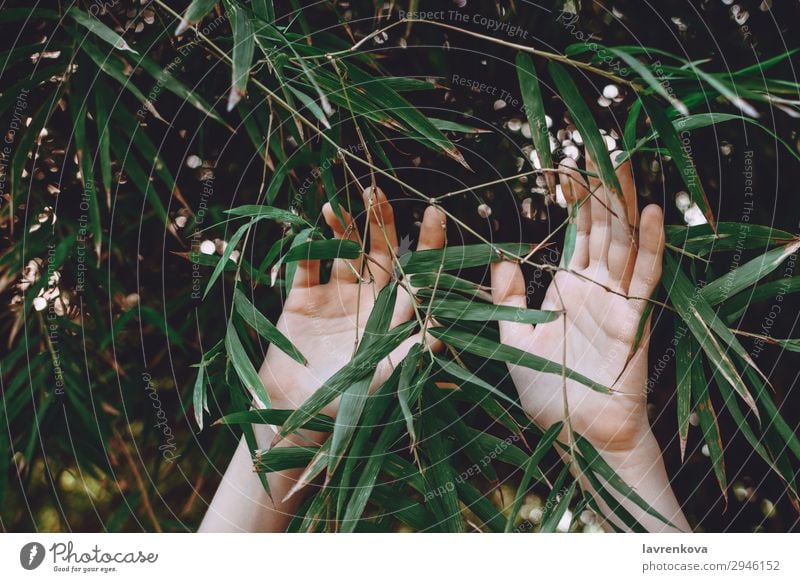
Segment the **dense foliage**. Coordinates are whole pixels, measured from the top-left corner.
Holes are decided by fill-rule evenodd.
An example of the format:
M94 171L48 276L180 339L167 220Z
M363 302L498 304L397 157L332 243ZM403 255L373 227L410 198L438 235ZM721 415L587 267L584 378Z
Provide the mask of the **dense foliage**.
M3 530L183 530L196 528L238 438L254 421L283 425L284 432L315 422L336 435L321 449L290 449L258 455L258 471L308 465L307 480L326 474L325 486L313 489L291 530L589 530L596 501L578 488L557 454L557 431L539 432L522 415L504 365L520 356L500 343L493 319L516 316L486 304L486 265L503 253L524 261L533 308L576 233L544 175L563 157L606 159L599 177L618 192L607 149L620 149L632 158L641 199L664 205L669 225L664 284L653 301L654 325L648 386L653 418L676 490L693 525L708 530L796 529L800 451L796 386L798 214L793 189L800 177L794 8L769 2L668 2L651 9L636 2L454 2L393 4L194 0L188 3L80 0L46 3L6 2L0 14L3 29L0 166L2 177L0 288L3 303L2 400L0 404L0 512ZM330 241L319 212L325 201L359 212L361 188L375 181L393 198L403 242L397 262L398 282L413 281L420 301L444 326L431 331L451 348L438 355L414 349L372 399L346 398L335 422L317 413L340 392L360 389L376 358L407 337L376 316L367 323L382 341L362 343L353 361L297 411L248 412L252 392L263 392L255 374L269 342L295 353L274 326L296 260L313 253L317 258L358 257L363 249ZM446 251L412 253L422 210L432 197L451 218ZM581 469L635 499L587 443L576 436ZM394 283L378 299L388 308L396 298ZM549 314L531 308L522 316L539 321Z

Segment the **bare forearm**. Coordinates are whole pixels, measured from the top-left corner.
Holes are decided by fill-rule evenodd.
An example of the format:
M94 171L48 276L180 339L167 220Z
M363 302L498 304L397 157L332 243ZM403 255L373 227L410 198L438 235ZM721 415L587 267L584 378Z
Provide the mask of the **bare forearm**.
M671 488L660 448L653 434L649 431L632 450L607 452L600 452L603 458L626 484L633 488L650 507L669 520L673 527L647 512L611 486L598 476L598 479L608 493L640 524L649 532L687 532L692 531ZM619 528L625 530L631 529L620 520L606 502L594 491L586 478L581 477L582 484L591 491L603 512ZM610 523L604 523L604 527L612 530Z
M259 477L254 470L251 455L244 438L242 438L203 520L198 531L203 532L284 532L295 513L302 498L301 494L295 495L286 501L282 501L302 473L302 469L294 469L269 474L267 477L270 488L271 496L267 495ZM254 426L259 448L267 449L274 435L273 431L264 425Z

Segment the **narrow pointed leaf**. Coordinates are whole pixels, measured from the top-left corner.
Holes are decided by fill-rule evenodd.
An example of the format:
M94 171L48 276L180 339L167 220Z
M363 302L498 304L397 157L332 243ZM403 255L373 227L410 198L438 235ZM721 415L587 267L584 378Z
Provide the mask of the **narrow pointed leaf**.
M581 383L601 393L610 393L608 388L576 372L557 363L507 345L494 342L485 338L476 336L454 329L433 328L429 332L433 336L458 349L480 356L530 368L545 373L561 375L563 371L567 378Z
M282 332L265 317L249 300L242 290L237 287L234 292L233 304L237 312L247 324L261 336L289 356L302 365L306 365L307 361L303 355Z
M507 534L512 531L516 517L520 510L534 473L544 456L551 448L555 440L558 436L563 426L563 422L559 421L550 427L545 433L538 443L536 448L525 466L525 470L518 486L515 498L510 510L504 530Z
M258 399L264 407L270 407L270 399L257 372L254 367L247 354L236 329L232 322L230 322L225 336L225 348L234 370L242 383L254 397Z
M542 93L533 61L527 53L519 52L516 57L516 66L525 112L530 126L533 142L542 168L553 168L553 162Z

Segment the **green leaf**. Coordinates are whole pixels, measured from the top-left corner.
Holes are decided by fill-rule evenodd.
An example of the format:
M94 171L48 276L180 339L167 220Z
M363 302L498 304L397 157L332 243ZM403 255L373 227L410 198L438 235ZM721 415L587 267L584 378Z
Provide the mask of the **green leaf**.
M84 27L90 32L111 45L113 48L138 54L121 36L95 17L73 6L67 10L67 14L79 24Z
M697 345L692 336L687 333L686 327L682 326L682 330L678 329L678 324L676 320L676 337L682 333L675 345L676 360L677 402L678 429L681 458L682 462L685 457L685 451L688 438L689 420L691 409L692 379L693 362L695 358L700 359L700 355L697 351Z
M739 249L762 249L768 246L783 244L789 244L795 241L796 237L790 233L767 226L758 225L740 222L721 222L716 225L716 232L707 224L688 227L668 224L665 228L666 239L669 244L682 247L686 251L703 257L713 251L731 251Z
M702 360L698 358L692 362L691 373L692 377L691 384L692 391L696 405L696 409L705 441L707 445L714 472L727 505L727 483L723 451L724 447L722 442L716 415L709 393L708 384L703 371Z
M440 520L440 527L442 531L452 533L465 531L465 525L456 491L457 476L450 460L452 453L443 436L441 423L431 415L423 415L420 421L422 427L423 435L419 447L426 456L426 466L425 473L428 484L428 490L425 496L434 513Z
M411 335L416 322L408 322L394 328L367 348L356 354L354 358L332 376L308 399L294 412L282 427L280 435L284 437L294 432L355 382L367 376L372 377L378 364L406 339Z
M80 45L83 52L87 54L99 69L122 85L124 89L128 91L149 111L157 118L163 121L163 119L157 111L152 103L139 89L126 74L125 67L121 61L115 58L110 58L92 42L87 39L82 39L76 35L76 40L82 41ZM124 155L120 158L124 159Z
M264 407L270 407L270 399L257 372L250 360L246 352L236 329L231 320L228 325L225 337L225 348L234 370L242 383L254 398L258 399Z
M450 131L458 133L473 134L490 133L490 130L486 129L482 129L452 121L435 118L429 118L434 127L435 127L441 131Z
M185 12L182 20L175 31L175 35L180 35L184 32L191 26L203 19L214 7L217 3L217 0L193 0Z
M84 195L88 198L89 212L89 228L93 237L95 255L99 264L101 256L102 236L102 226L96 186L93 169L93 156L86 137L86 123L87 109L85 100L78 104L77 100L69 105L72 113L76 154L81 168L81 181L83 185Z
M205 299L214 284L228 264L233 251L247 231L258 219L253 219L238 228L230 239L220 259L215 266L207 284L203 297Z
M245 294L237 287L234 292L233 303L235 309L247 324L254 329L257 333L300 364L307 365L307 360L303 355L282 332L281 332L250 302Z
M402 255L400 261L406 274L428 272L437 273L440 269L443 271L463 269L485 265L506 259L510 255L517 257L524 256L532 250L532 245L519 243L508 243L504 244L479 244L447 247L443 249L438 249L418 251Z
M443 289L450 291L459 291L472 296L491 302L491 296L484 287L473 282L447 273L440 273L416 273L410 276L410 282L413 287L422 288L420 287Z
M692 199L702 211L712 229L715 227L715 220L700 179L697 173L691 153L691 148L685 147L673 124L658 104L649 97L641 96L640 99L653 127L669 151L684 182L691 195Z
M525 111L531 130L534 145L543 169L548 168L554 168L544 106L543 98L534 64L530 56L522 52L518 52L516 56L516 67Z
M558 525L565 514L573 497L577 487L577 481L573 481L569 487L564 491L559 488L554 487L552 492L553 496L548 498L546 507L553 507L551 511L546 512L540 529L541 533L554 533L557 529ZM555 501L555 505L551 504Z
M631 106L625 126L623 137L623 147L626 152L630 153L636 146L636 135L637 125L642 109L641 101L636 100Z
M395 409L369 453L366 462L362 468L358 481L354 489L353 494L346 508L341 524L341 530L344 534L353 532L363 512L375 486L376 480L390 448L395 442L401 433L404 425L400 409Z
M267 22L272 23L275 19L275 15L273 3L273 0L253 0L251 2L253 11L256 17Z
M707 284L701 291L703 298L712 306L718 304L739 292L753 285L772 272L789 257L796 254L800 246L800 239L781 247L773 249L750 261L730 271L723 276Z
M688 108L672 93L667 90L665 84L658 80L648 67L636 58L625 51L617 48L610 47L609 50L621 59L633 69L646 84L650 89L662 97L674 107L680 114L685 116L689 114Z
M195 419L200 430L203 428L203 411L208 412L206 387L205 386L205 362L202 360L198 367L198 373L193 392L193 404Z
M511 532L514 526L515 520L520 510L534 473L546 453L552 446L561 431L564 422L559 421L550 427L541 438L536 448L530 458L526 463L524 472L519 484L515 498L510 510L506 524L504 529L505 533Z
M360 491L350 487L351 480L357 466L362 460L370 457L372 449L367 450L368 442L375 430L386 426L382 421L388 408L394 401L401 367L397 366L392 372L388 379L373 393L366 406L361 425L357 430L348 454L344 460L344 465L341 470L336 473L339 477L336 505L336 515L337 519L344 515L347 498L351 490L354 495ZM359 510L353 509L359 518L364 507ZM402 430L402 423L398 422L397 430ZM395 413L399 412L395 408Z
M647 529L636 520L632 515L614 495L606 489L585 461L578 455L577 460L583 477L587 479L592 490L599 495L615 516L619 519L634 533L647 533ZM617 527L614 522L606 517L606 522L618 531L625 531ZM598 513L602 513L596 503L590 503L597 508Z
M248 13L234 2L226 2L226 7L232 24L233 36L232 73L232 85L226 109L231 112L237 104L246 93L250 72L250 68L253 60L255 48L255 39L253 26Z
M400 364L401 368L397 393L399 402L407 428L408 434L410 435L412 446L416 444L417 439L414 424L414 415L411 409L412 404L418 397L418 391L415 389L420 386L426 380L426 373L419 378L414 379L417 374L422 352L422 348L421 344L415 344Z
M730 87L727 85L716 76L708 73L697 67L693 64L689 63L690 70L701 80L709 85L733 105L748 115L755 118L759 117L758 112L738 94L743 90L734 85Z
M507 345L498 343L482 337L472 335L462 331L453 329L431 328L428 333L457 349L466 351L475 355L526 367L545 373L560 375L565 374L566 378L579 382L598 392L605 393L611 392L608 388L576 372L557 363Z
M550 72L557 89L568 109L572 118L582 137L586 148L598 169L600 179L609 193L613 209L619 217L627 217L623 194L612 162L603 138L589 108L571 77L563 67L557 63L550 61L549 66Z
M514 321L520 323L537 324L553 321L559 317L560 312L531 309L523 309L506 306L482 304L476 302L447 299L438 300L434 299L431 305L431 313L434 317L448 319L472 321Z
M757 416L759 415L756 403L727 352L719 343L720 338L746 359L749 364L752 360L732 333L720 320L702 296L692 285L671 254L667 253L665 257L664 268L665 275L663 283L671 298L675 309L687 325L714 366L736 391Z
M141 55L136 63L156 81L158 87L163 87L185 102L191 104L195 109L217 121L224 124L223 120L210 103L196 92L188 87L172 74L186 56L179 50L181 56L176 56L167 66L162 66L145 55Z
M224 211L225 213L236 217L263 218L296 226L310 226L308 222L300 216L292 212L271 206L252 204L254 205L245 205Z
M332 443L328 468L329 475L334 473L352 439L365 408L372 379L371 375L356 382L343 393L337 414L335 425L331 439ZM363 353L379 342L388 332L397 296L397 284L393 282L381 290L370 313L359 345L356 354Z
M108 92L104 91L95 91L95 119L98 136L98 145L97 147L100 159L101 173L101 177L106 195L107 208L111 209L112 167L112 163L110 151L109 124L110 115L108 99L107 98Z
M307 466L318 451L320 447L284 446L275 446L267 450L261 450L257 451L253 458L254 464L257 471L261 473L267 473L284 471L288 469L303 467Z
M273 409L255 409L253 410L242 411L229 414L217 420L214 424L230 425L245 424L267 424L279 426L283 424L294 411L293 410ZM300 427L309 430L323 432L331 432L333 428L334 419L324 414L318 414Z
M611 468L596 449L591 444L588 440L581 436L576 434L576 444L581 456L591 470L603 478L603 480L633 503L650 515L658 519L664 523L674 528L676 527L666 518L653 508Z
M456 488L459 498L466 508L474 513L493 532L498 533L502 533L504 529L504 519L493 503L489 501L485 495L469 483L463 480L456 481Z
M286 86L302 103L326 129L330 129L331 127L329 120L321 107L311 97L299 90L287 84Z
M351 259L355 259L360 257L362 253L362 247L357 241L334 239L332 240L312 241L302 243L292 247L283 258L283 262L303 261L314 260L327 260L336 258Z

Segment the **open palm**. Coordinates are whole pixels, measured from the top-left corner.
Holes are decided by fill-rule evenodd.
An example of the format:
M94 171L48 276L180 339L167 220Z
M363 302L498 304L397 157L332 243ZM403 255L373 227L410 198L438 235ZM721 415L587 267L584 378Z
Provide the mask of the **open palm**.
M663 219L661 210L655 204L644 208L639 226L635 189L629 161L616 168L629 214L620 218L612 210L610 194L597 178L590 178L589 188L569 158L562 165L567 167L560 175L562 189L569 205L580 204L577 214L577 238L574 253L565 270L559 270L548 288L542 309L564 311L558 319L535 327L515 322L501 322L501 338L504 343L559 363L565 361L566 366L614 390L610 395L599 393L575 381L563 382L561 376L543 373L511 364L509 370L526 412L539 425L545 428L565 418L567 409L573 430L588 438L597 448L608 451L630 450L650 432L646 412L647 332L643 337L633 357L629 358L646 302L660 278L663 247ZM504 262L493 265L492 278L494 303L526 308L525 286L521 270L516 263ZM597 176L597 170L591 159L587 159L587 171Z
M393 270L393 259L398 245L392 207L379 189L368 188L363 194L368 215L370 248L366 260L335 259L330 280L327 284L320 284L320 261L299 261L291 290L276 327L307 357L307 365L303 366L275 347L270 345L259 373L275 408L296 409L329 378L351 360L380 290L390 282ZM417 250L439 248L445 243L441 215L432 207L426 210ZM373 380L373 388L389 377L393 366L403 359L412 345L420 341L419 335L407 339L377 366ZM343 218L348 224L344 227L330 205L326 203L322 213L336 238L360 241L360 236L350 216L343 210ZM391 321L392 327L410 320L413 315L412 297L401 287ZM321 411L334 417L339 405L337 399Z

